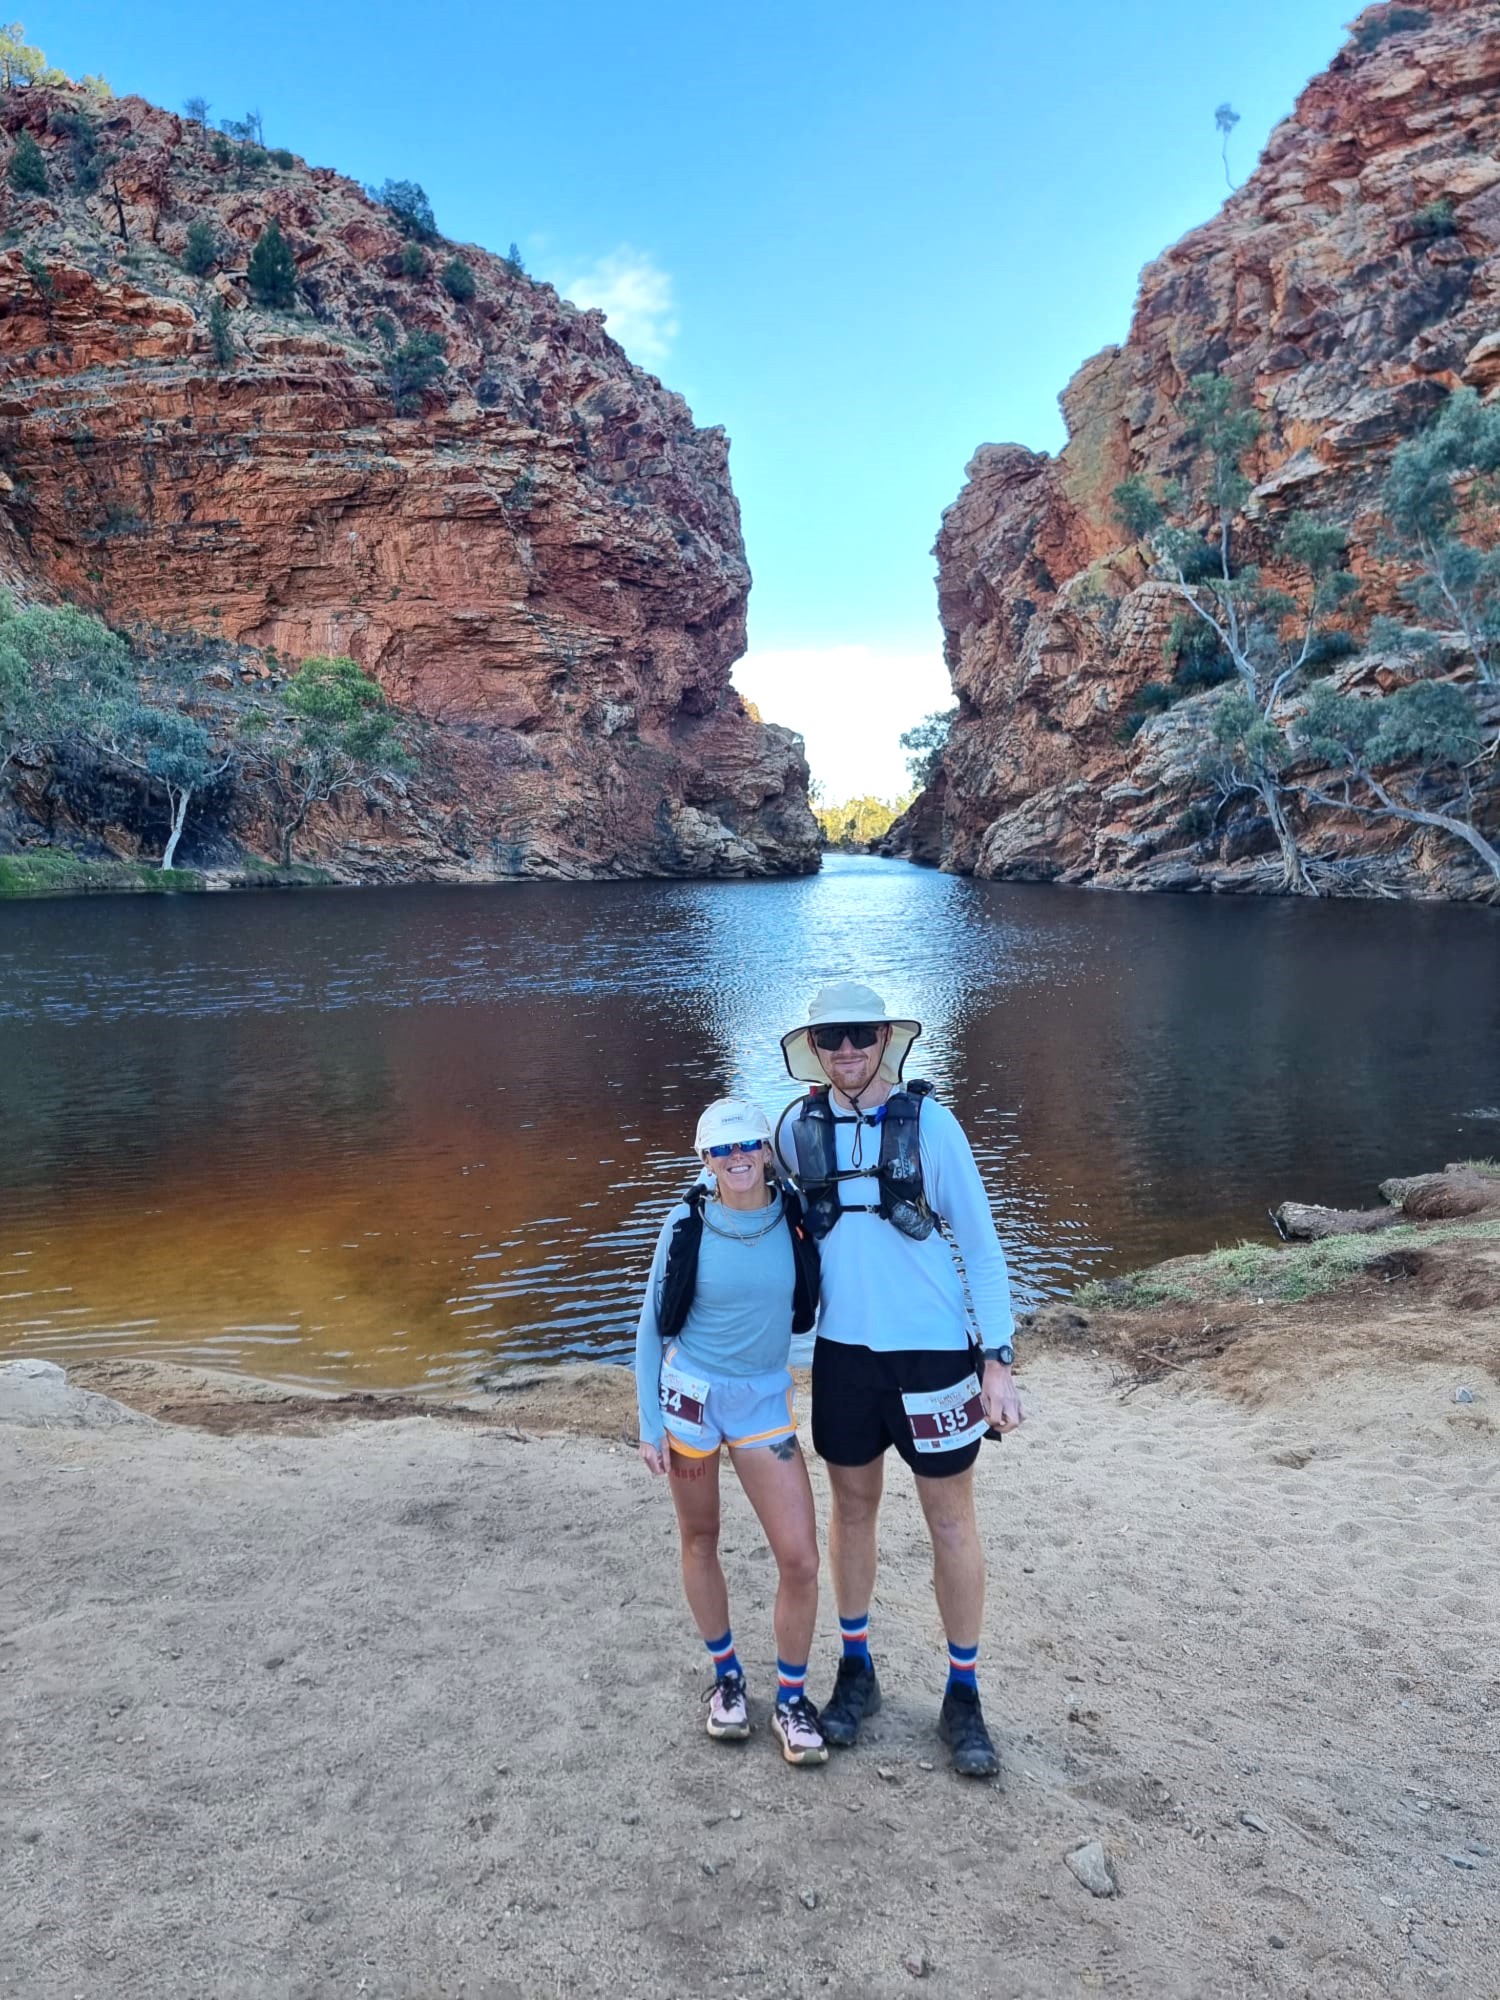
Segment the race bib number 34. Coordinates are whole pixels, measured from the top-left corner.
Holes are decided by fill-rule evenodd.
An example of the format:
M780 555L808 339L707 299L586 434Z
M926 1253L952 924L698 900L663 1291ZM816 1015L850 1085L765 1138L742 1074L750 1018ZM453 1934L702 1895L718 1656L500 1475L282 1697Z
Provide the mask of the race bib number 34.
M704 1422L709 1383L705 1380L691 1377L668 1365L662 1368L660 1380L660 1406L665 1416L677 1420L680 1424L701 1427Z
M966 1445L984 1428L985 1420L978 1378L972 1374L951 1387L933 1392L903 1394L902 1400L916 1450L922 1453L939 1453Z

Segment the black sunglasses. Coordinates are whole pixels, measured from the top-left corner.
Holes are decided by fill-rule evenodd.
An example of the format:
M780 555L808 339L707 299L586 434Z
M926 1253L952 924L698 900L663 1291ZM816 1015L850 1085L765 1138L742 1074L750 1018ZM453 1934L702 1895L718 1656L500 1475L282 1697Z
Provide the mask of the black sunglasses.
M873 1047L880 1038L881 1025L854 1023L838 1023L815 1027L811 1032L813 1043L821 1052L838 1052L847 1038L854 1049L863 1051Z

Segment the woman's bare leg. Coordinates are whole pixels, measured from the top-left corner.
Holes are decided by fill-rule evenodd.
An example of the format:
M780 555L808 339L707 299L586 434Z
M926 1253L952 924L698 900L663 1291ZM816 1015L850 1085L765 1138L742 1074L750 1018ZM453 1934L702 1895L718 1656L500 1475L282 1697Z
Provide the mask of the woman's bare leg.
M818 1554L814 1502L807 1468L795 1437L786 1437L771 1444L730 1450L735 1470L765 1532L778 1568L778 1588L773 1621L778 1652L783 1660L799 1664L807 1662L814 1633L818 1598Z
M689 1606L704 1642L716 1640L730 1628L727 1586L718 1555L720 1523L719 1453L704 1458L690 1457L673 1448L670 1453L670 1484L679 1526L683 1585Z

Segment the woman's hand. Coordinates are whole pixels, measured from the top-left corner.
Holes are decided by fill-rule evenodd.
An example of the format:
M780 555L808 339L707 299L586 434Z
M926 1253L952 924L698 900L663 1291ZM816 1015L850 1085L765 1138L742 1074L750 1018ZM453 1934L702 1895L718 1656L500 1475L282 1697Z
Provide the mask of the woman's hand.
M658 1476L666 1475L670 1469L670 1443L668 1438L664 1435L660 1443L655 1446L642 1439L639 1446L640 1457L652 1474Z

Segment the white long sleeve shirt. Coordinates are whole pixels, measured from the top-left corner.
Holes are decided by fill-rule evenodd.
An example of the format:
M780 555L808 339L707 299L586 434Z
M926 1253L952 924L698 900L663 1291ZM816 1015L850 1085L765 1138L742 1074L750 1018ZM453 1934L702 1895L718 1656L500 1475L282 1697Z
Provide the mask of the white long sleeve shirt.
M875 1213L845 1213L821 1243L822 1290L818 1337L877 1350L962 1350L969 1342L970 1319L961 1276L948 1243L938 1229L924 1240L913 1240ZM955 1115L931 1096L922 1103L919 1131L924 1190L927 1201L949 1230L960 1252L981 1344L991 1346L1012 1340L1014 1328L1007 1267L987 1197L970 1145ZM835 1101L836 1157L841 1170L853 1167L856 1127L862 1122L862 1161L869 1166L879 1159L881 1121L843 1113ZM842 1206L876 1200L879 1189L872 1178L837 1183ZM781 1124L779 1150L788 1172L795 1172L794 1108Z

